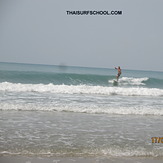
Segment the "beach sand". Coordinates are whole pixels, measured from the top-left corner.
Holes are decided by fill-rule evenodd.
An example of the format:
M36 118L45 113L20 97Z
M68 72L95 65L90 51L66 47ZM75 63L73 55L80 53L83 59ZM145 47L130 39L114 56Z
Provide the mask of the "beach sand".
M163 162L163 158L161 157L154 157L156 158L150 157L107 157L85 157L87 158L79 157L36 157L18 156L0 156L0 163L161 163Z

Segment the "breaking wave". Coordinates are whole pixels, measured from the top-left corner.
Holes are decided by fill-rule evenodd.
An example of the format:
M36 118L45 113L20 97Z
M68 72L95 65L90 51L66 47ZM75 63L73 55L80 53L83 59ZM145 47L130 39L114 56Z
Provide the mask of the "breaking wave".
M98 86L80 85L55 85L51 83L49 84L27 84L15 83L4 82L0 83L0 91L15 92L32 92L43 93L50 92L48 93L67 94L89 94L106 95L110 96L111 95L133 96L163 96L163 89L153 88L134 87L114 87Z
M118 82L120 84L118 85L126 86L124 85L133 86L142 86L147 85L144 83L150 79L146 77L144 78L139 78L127 77L123 77L121 78L120 78ZM114 82L114 80L110 80L107 82L112 83Z

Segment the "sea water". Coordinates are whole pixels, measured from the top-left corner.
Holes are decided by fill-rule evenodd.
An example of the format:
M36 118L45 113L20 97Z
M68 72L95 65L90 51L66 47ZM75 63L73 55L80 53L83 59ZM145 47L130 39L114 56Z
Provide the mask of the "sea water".
M116 156L114 157L123 156L163 157L163 143L152 143L152 137L163 137L163 72L127 70L122 70L122 74L116 87L113 82L117 73L116 69L98 68L72 67L63 65L59 66L47 65L22 64L10 63L0 63L0 155L7 155L58 156L81 156L85 157L90 156Z

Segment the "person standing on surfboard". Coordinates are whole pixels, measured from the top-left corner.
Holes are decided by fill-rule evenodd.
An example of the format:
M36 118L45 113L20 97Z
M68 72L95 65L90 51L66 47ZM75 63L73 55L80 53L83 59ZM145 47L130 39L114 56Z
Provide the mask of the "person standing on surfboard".
M114 68L118 70L118 73L116 77L118 82L118 80L121 74L121 69L119 65L117 69L116 67Z

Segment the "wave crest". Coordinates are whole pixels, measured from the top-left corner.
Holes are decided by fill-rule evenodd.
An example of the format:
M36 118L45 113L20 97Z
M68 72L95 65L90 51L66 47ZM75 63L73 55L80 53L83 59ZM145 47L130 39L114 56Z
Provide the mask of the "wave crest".
M118 82L119 84L120 85L125 86L123 85L136 86L142 86L147 84L143 83L147 81L150 79L146 77L142 78L138 78L128 77L123 77L121 78L120 78ZM110 80L107 82L112 83L114 82L114 80Z

